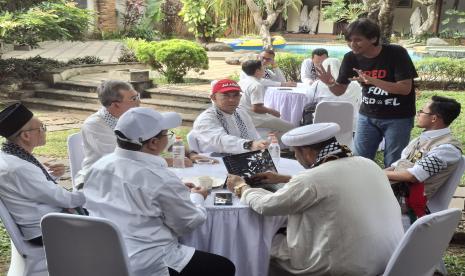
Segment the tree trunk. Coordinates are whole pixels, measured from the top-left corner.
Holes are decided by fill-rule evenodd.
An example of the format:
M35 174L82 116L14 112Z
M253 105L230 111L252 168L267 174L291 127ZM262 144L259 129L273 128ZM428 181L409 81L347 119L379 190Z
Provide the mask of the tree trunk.
M380 9L380 0L363 0L364 5L366 6L367 12L368 12L367 17L376 23L378 23L378 17Z
M420 27L413 35L415 38L420 36L426 33L430 30L433 25L435 16L436 16L436 0L418 0L416 1L425 6L426 6L427 10L427 18Z
M381 31L381 42L387 44L389 44L391 35L392 33L392 29L394 17L395 3L397 2L394 0L383 0L381 6L378 17L378 23L380 27Z

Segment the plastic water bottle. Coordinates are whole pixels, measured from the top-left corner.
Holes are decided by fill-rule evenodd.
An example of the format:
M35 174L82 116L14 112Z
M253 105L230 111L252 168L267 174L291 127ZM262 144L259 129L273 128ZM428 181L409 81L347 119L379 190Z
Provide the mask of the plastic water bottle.
M276 164L279 163L281 151L280 153L280 146L278 141L275 135L271 133L269 135L270 141L271 139L270 144L268 148L268 150L274 163Z
M176 136L176 139L172 147L173 167L174 168L184 168L185 166L184 162L185 154L185 148L183 144L182 138L180 136Z

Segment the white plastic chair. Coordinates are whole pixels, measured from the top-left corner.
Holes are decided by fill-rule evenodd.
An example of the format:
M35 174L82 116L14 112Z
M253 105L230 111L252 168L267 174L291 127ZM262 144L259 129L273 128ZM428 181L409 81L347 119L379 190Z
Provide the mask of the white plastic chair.
M75 177L77 173L81 170L82 166L82 162L84 158L83 141L81 132L79 132L68 136L67 141L68 152L70 168L70 171L73 187L75 187L76 183L74 183Z
M461 218L461 210L454 208L424 216L415 221L407 231L392 255L385 269L384 276L392 276L405 275L420 276L433 275L437 264L441 261L443 254L447 248L454 232Z
M317 104L315 111L314 123L334 122L340 125L341 131L335 136L338 142L352 148L353 142L353 117L354 109L353 105L349 102L339 101L324 101Z
M200 147L196 138L195 133L194 135L193 131L190 131L186 136L189 147L190 150L198 153L202 152L200 150Z
M89 276L127 276L131 275L129 265L127 252L122 238L117 226L107 219L58 213L50 213L43 217L41 223L43 239L48 266L49 276L80 276L84 275Z
M48 275L45 259L45 253L42 247L33 245L27 242L26 243L20 230L1 200L0 201L0 217L6 230L7 230L11 240L11 256L10 267L7 276L31 276Z

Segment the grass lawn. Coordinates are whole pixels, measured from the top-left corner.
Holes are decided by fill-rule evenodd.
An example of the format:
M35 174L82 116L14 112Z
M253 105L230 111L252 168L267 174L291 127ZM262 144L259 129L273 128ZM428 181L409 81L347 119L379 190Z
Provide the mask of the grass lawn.
M76 133L79 129L72 129L70 130L49 132L47 135L47 145L36 149L34 153L38 155L57 158L67 158L66 138L71 134ZM454 245L447 251L445 258L445 263L450 275L454 276L465 275L465 247L460 247L457 249ZM423 91L417 100L417 109L421 109L424 103L428 101L433 95L438 95L455 98L462 104L462 112L465 113L465 91L453 92L431 91ZM8 268L10 257L10 243L8 235L0 223L0 274L4 275ZM465 145L465 117L462 113L451 126L454 135ZM186 136L190 129L189 127L179 127L173 130L178 135L182 137L187 144ZM421 131L419 128L415 127L412 133L412 138L417 137ZM382 164L382 154L378 153L376 160L378 164ZM465 178L462 178L462 186L464 183ZM3 105L0 102L0 107Z

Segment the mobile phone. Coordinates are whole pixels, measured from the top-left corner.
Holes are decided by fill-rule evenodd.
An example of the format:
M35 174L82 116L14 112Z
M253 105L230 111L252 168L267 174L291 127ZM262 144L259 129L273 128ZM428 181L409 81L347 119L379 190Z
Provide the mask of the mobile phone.
M214 198L214 205L231 205L233 204L232 199L232 193L215 193Z

